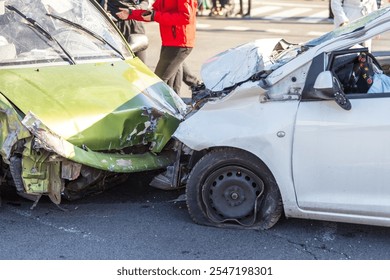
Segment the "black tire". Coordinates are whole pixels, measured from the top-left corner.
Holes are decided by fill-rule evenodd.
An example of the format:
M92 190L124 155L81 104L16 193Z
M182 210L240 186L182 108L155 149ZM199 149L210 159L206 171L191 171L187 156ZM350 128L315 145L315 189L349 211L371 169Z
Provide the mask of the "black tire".
M221 148L212 151L203 156L196 164L189 175L186 191L187 203L188 211L194 222L204 225L222 227L237 227L261 229L269 229L278 221L282 213L282 201L279 189L273 176L265 164L252 154L239 149L227 148Z

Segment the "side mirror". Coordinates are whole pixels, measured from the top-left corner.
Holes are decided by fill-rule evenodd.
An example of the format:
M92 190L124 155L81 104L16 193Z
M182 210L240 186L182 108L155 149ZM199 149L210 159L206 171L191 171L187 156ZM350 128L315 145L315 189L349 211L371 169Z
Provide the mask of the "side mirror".
M148 48L149 43L148 38L145 34L131 34L130 37L130 41L129 43L132 50L135 53L142 51Z
M315 82L314 87L316 97L320 99L329 100L334 99L337 104L342 108L346 110L351 110L351 104L349 100L343 91L340 84L339 80L335 77L331 71L324 71L319 74Z

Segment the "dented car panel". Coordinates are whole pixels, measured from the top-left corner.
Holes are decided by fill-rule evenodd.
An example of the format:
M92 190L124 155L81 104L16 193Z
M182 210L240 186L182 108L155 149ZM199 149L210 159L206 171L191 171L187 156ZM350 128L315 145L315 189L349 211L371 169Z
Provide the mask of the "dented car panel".
M35 136L33 146L34 149L40 149L42 148L48 151L53 152L62 157L88 166L103 170L114 172L134 172L162 168L173 162L172 157L152 154L152 152L148 152L140 154L121 154L101 153L91 150L84 146L80 147L74 145L60 136L53 132L38 119L33 114L29 113L22 121L23 125Z
M224 99L206 103L199 112L190 117L182 123L173 135L187 146L196 151L200 151L216 147L233 147L239 149L245 150L257 155L262 155L262 159L278 176L285 184L292 185L291 178L282 176L291 170L290 158L291 152L291 143L293 136L293 125L298 106L298 102L285 102L281 103L273 102L261 102L264 96L265 91L257 87L254 83L250 83L237 88ZM213 122L209 121L213 118Z
M7 163L9 163L9 159L13 150L14 145L20 140L30 137L30 134L27 128L21 125L21 118L13 107L9 102L4 96L0 94L0 120L1 124L0 137L0 153L3 159Z
M271 39L261 39L230 49L215 56L205 61L201 68L201 75L207 88L213 91L219 91L233 86L238 83L246 80L254 74L264 70L268 70L274 64L271 61L271 56L274 51L275 45L281 41L280 37Z
M172 96L171 90L137 59L128 62L122 61L109 64L84 64L71 67L64 66L52 67L42 67L42 69L14 69L0 70L0 82L2 86L1 93L24 113L30 111L39 117L41 121L56 133L78 146L83 145L93 150L102 150L119 149L132 145L154 143L152 152L159 152L169 139L182 117ZM158 122L165 124L172 120L172 125L162 125Z
M37 202L42 195L48 195L54 203L59 204L62 196L73 200L89 193L102 191L109 186L123 181L128 173L164 168L174 163L176 156L171 137L186 113L187 107L177 94L163 82L135 56L119 31L95 1L85 0L75 1L69 0L61 1L47 0L26 2L18 0L8 0L0 2L5 13L0 14L0 151L4 164L3 175L10 174L17 192L21 195Z

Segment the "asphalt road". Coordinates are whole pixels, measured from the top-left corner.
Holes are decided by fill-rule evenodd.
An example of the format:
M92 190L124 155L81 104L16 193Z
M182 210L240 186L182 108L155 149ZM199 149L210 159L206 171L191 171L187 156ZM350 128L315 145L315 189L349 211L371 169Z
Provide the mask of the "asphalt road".
M0 209L0 259L72 260L76 259L87 260L198 260L210 259L221 260L225 259L248 260L321 260L370 259L374 260L390 258L388 238L390 232L388 228L294 219L283 219L272 229L265 231L226 229L207 227L194 224L188 215L185 203L176 200L183 191L168 192L146 187L150 176L137 174L125 184L101 194L74 202L63 202L62 207L67 211L62 211L46 199L42 200L34 210L28 209L33 203L8 195Z
M249 260L369 260L390 259L389 228L295 219L283 219L272 229L265 231L226 229L207 227L194 224L187 212L185 203L176 200L184 191L161 191L147 186L153 174L135 174L124 184L98 195L71 202L65 202L61 205L65 211L59 209L47 199L43 199L34 210L29 210L32 203L16 197L12 194L3 194L2 207L0 207L0 259L7 260L178 260L222 260L226 259ZM300 23L296 21L302 18L280 20L259 18L233 19L200 17L197 44L188 61L194 71L199 73L201 62L221 51L248 41L268 36L277 37L282 35L290 41L296 42L308 40L316 34L330 30L333 26L326 19L318 23ZM153 69L157 60L160 45L157 25L151 23L146 27L151 43L148 54L147 64ZM296 1L297 3L323 5L322 10L327 6L327 2L319 1ZM236 27L227 29L230 25Z

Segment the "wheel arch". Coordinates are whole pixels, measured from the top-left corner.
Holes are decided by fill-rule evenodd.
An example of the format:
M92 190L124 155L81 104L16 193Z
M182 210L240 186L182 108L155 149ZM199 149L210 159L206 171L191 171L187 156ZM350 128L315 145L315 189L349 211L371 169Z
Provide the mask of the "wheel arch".
M267 165L259 156L252 152L238 147L230 146L214 146L199 151L195 151L194 149L192 156L191 155L193 162L194 165L206 154L210 152L217 151L215 150L230 149L240 151L251 155L257 158L261 163L272 175L276 183L276 181L275 177L272 172Z

